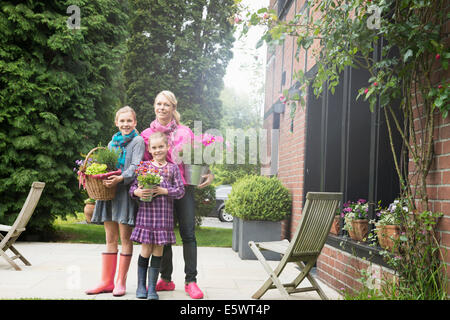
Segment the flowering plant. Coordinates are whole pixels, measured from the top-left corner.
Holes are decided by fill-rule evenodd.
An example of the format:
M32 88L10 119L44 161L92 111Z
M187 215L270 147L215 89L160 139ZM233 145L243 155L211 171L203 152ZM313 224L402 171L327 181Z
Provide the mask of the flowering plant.
M78 167L79 168L74 167L73 170L75 172L77 172L83 165L85 160L83 160L79 159L81 160L76 160L75 163ZM85 161L87 161L87 167L91 165L93 162L93 158L89 158Z
M175 150L178 156L178 160L186 164L193 164L206 165L214 163L217 160L216 157L222 157L223 144L222 144L224 140L222 136L215 136L209 133L205 133L194 137L194 139L178 146L179 147Z
M118 170L117 169L117 163L119 156L119 151L112 149L112 150L105 148L103 149L99 149L86 160L76 160L75 163L79 168L79 171L85 165L84 171L86 175L93 175L102 174ZM73 171L76 172L78 168L73 168Z
M408 206L407 205L407 201L404 199L397 199L392 202L387 209L382 209L377 212L376 215L378 217L378 221L370 221L378 227L385 225L399 225L400 223L401 216L409 212Z
M348 231L351 227L351 221L360 219L367 220L368 218L368 204L366 200L364 199L359 199L355 202L349 201L343 204L343 209L341 213L341 217L343 217L345 222L344 228L343 229Z
M139 166L138 167L135 171L135 172L137 176L138 184L142 186L157 185L161 183L163 179L158 170L152 167L149 166L150 162L148 161L141 161Z

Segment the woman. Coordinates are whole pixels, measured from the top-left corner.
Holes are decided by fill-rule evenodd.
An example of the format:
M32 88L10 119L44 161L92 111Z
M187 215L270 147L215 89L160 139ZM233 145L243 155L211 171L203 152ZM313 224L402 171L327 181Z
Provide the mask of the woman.
M183 253L185 264L185 291L189 294L191 298L198 299L203 298L203 294L196 284L197 268L197 246L195 234L195 215L194 186L186 184L184 176L184 165L180 162L179 167L185 187L185 195L180 199L174 201L175 214L177 215L183 246ZM177 100L174 94L169 91L162 91L155 98L154 108L156 119L151 123L149 128L143 131L141 135L144 139L146 146L146 151L144 155L144 160L150 160L151 156L148 150L148 137L154 132L158 131L166 134L169 141L169 148L168 161L175 162L172 158L171 151L178 146L193 140L194 136L191 130L180 123L180 116L177 110ZM161 265L161 279L157 282L156 291L171 291L175 289L175 285L171 280L171 275L173 270L172 257L172 248L170 244L164 247ZM214 177L210 172L207 175L203 176L206 180L197 187L202 188L210 184Z
M118 166L122 171L121 175L114 175L103 181L106 187L112 187L117 185L116 195L114 199L107 201L97 201L91 222L104 225L106 236L106 251L102 255L102 267L101 280L96 287L86 291L86 294L95 294L113 292L113 296L121 296L125 294L126 290L126 282L127 274L132 256L133 244L130 238L135 222L137 208L137 204L132 200L128 194L130 184L134 181L136 169L143 157L145 149L145 142L135 129L137 124L136 115L133 109L127 106L118 110L116 114L115 123L119 130L113 137L111 141L107 146L111 149L115 149L120 151ZM114 284L117 262L118 246L119 234L122 246L122 251L120 255L117 282Z

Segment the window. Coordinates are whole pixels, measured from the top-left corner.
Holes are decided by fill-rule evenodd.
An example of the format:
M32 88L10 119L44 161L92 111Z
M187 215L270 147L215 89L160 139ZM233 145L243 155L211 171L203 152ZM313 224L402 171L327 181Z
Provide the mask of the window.
M399 195L399 182L395 169L384 117L383 110L376 110L372 114L369 109L369 104L362 99L356 100L359 88L365 86L369 77L365 70L348 68L341 76L339 85L336 89L334 95L326 89L320 97L316 98L312 88L308 88L308 104L306 110L306 139L304 185L304 196L308 191L343 192L343 201L355 201L360 198L366 199L371 203L369 213L370 219L375 218L376 203L381 200L383 207L388 205ZM341 249L340 243L344 242L349 252L356 250L358 256L367 256L376 249L365 244L359 244L344 236L347 232L341 230L341 234L337 237L330 235L327 243ZM374 262L384 265L383 260L379 257Z

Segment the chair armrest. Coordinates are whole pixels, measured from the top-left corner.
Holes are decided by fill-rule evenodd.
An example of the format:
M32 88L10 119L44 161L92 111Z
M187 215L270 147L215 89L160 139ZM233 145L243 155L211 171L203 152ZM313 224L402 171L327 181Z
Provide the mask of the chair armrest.
M7 232L11 230L12 226L4 225L0 224L0 231L4 231Z

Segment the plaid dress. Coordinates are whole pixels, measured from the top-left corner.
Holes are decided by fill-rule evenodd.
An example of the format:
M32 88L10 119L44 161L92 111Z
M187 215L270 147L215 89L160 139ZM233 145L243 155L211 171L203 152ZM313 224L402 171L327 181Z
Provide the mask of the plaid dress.
M152 202L147 202L139 201L139 207L137 215L135 227L130 238L133 241L141 243L161 245L172 244L176 242L174 231L173 204L174 199L179 199L183 197L185 192L184 186L178 166L169 162L164 166L160 168L153 165L150 161L146 161L150 167L157 169L163 178L160 186L168 189L168 195L159 195L153 198ZM139 200L134 194L134 190L138 189L138 183L136 178L130 188L129 193L132 198Z

